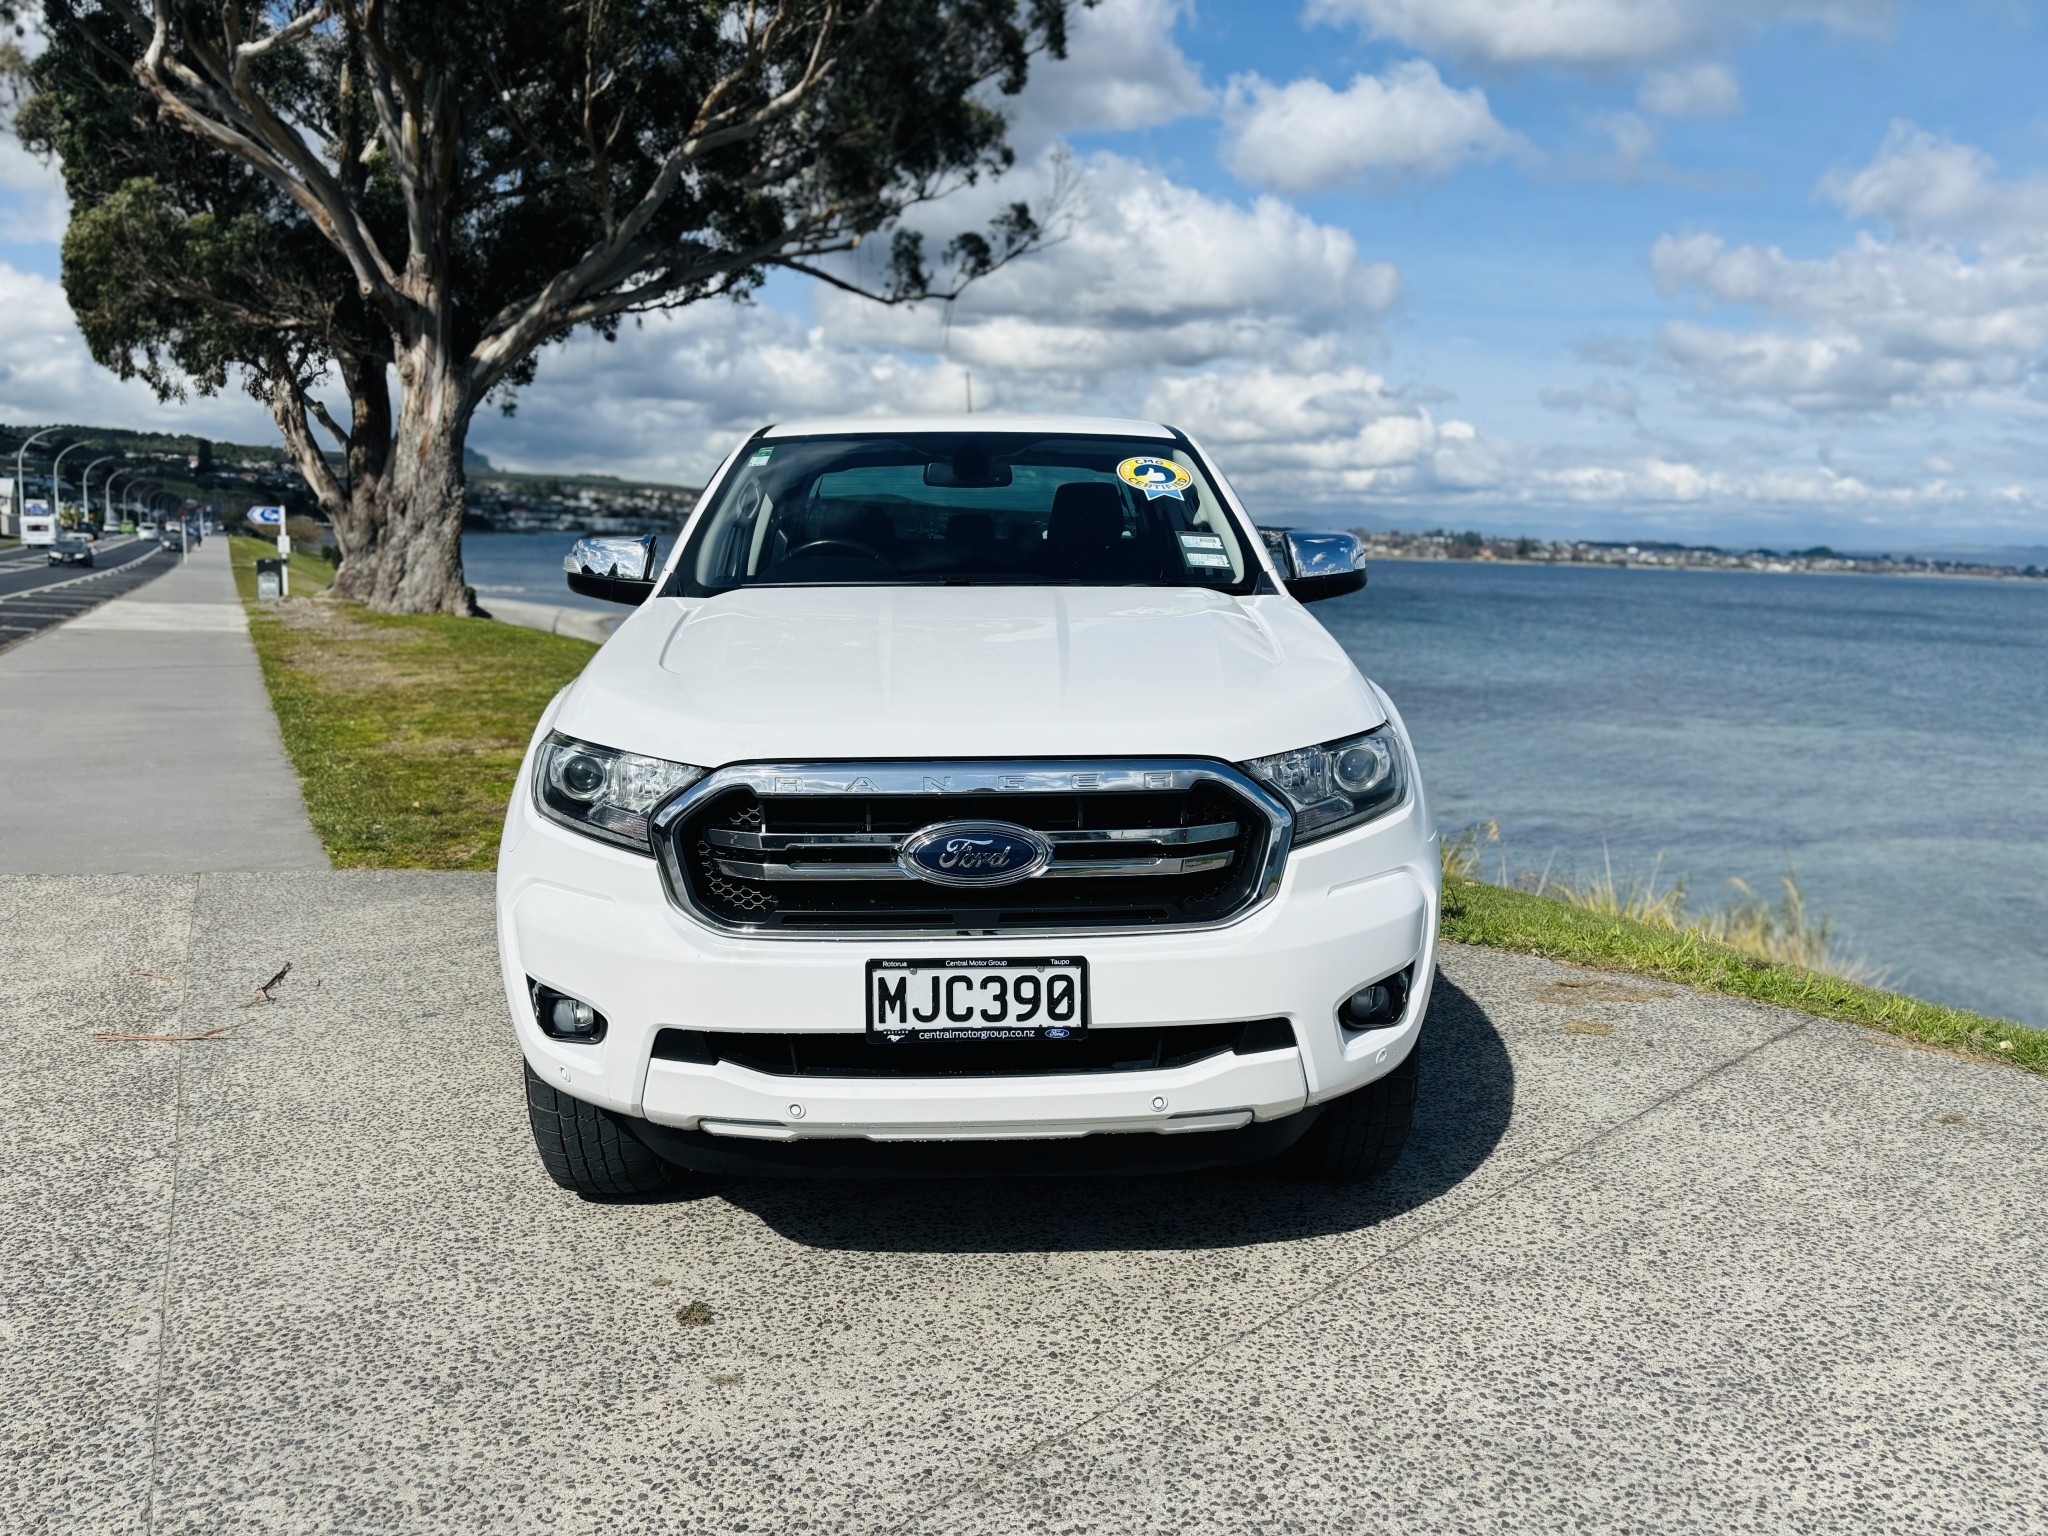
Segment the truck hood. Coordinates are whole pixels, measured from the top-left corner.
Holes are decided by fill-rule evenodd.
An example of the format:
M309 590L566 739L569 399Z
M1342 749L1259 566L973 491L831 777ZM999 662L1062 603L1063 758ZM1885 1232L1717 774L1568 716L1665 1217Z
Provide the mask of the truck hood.
M706 766L757 760L1154 756L1203 756L1235 761L1339 737L1381 724L1386 713L1342 649L1297 603L1280 596L1240 599L1199 589L1015 587L814 587L748 589L708 600L654 599L623 623L564 698L555 728L603 745Z

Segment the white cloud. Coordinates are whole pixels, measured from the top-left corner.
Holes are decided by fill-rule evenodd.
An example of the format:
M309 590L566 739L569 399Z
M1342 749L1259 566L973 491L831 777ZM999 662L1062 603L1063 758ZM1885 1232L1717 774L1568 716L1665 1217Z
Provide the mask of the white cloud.
M1142 406L1148 415L1182 426L1218 454L1234 484L1253 503L1287 510L1324 502L1491 489L1501 480L1492 449L1468 422L1443 421L1392 391L1381 376L1355 364L1308 370L1262 362L1204 374L1163 376L1153 385Z
M1711 232L1663 237L1651 249L1652 272L1667 295L1696 294L1708 305L1759 310L1779 323L1738 330L1682 321L1665 326L1660 340L1667 363L1711 394L1771 401L1802 411L1855 412L1917 407L1973 391L2011 391L2048 364L2048 184L2038 180L1997 180L1993 163L1982 152L1899 125L1868 166L1825 178L1820 191L1855 216L1889 225L1888 233L1862 231L1845 247L1819 259L1790 256L1776 246L1728 246Z
M1667 117L1701 117L1737 115L1744 109L1739 83L1725 66L1713 63L1698 63L1651 72L1638 87L1637 102L1645 113Z
M1521 147L1521 140L1495 120L1483 91L1451 89L1428 62L1415 60L1393 66L1383 77L1359 75L1341 92L1311 77L1278 87L1253 73L1232 78L1225 100L1224 162L1239 179L1269 189L1301 193L1356 183L1371 177L1442 176L1468 158L1488 159Z
M60 241L68 219L68 201L59 167L53 162L47 165L23 149L14 133L12 113L0 100L0 242L29 244Z
M104 424L192 433L257 443L273 441L275 428L268 414L237 389L212 397L196 397L182 405L160 403L141 382L122 382L93 362L76 328L59 282L0 262L0 418L12 422Z
M1997 181L1995 162L1979 148L1942 139L1903 121L1894 123L1873 161L1855 172L1833 172L1820 182L1821 195L1840 204L1852 218L1879 221L1907 235L1973 238L2013 235L2035 239L2048 225L2048 178Z
M480 412L469 441L503 468L609 472L698 484L739 438L771 420L893 411L945 413L963 408L960 372L935 362L847 344L782 309L714 302L647 317L643 325L624 327L616 343L585 333L544 353L537 383L522 395L515 417Z
M1636 112L1623 111L1596 117L1589 126L1609 140L1610 150L1591 167L1599 174L1626 184L1641 180L1658 169L1658 139L1656 130Z
M940 352L996 373L1068 377L1078 388L1107 374L1199 365L1223 358L1320 347L1382 315L1400 299L1400 281L1393 266L1363 260L1350 233L1315 221L1284 201L1262 195L1248 207L1207 196L1123 157L1100 153L1083 164L1082 202L1064 239L974 285L948 314L936 304L893 312L842 295L820 293L818 315L838 339ZM987 195L1010 198L1043 189L1054 174L1049 161ZM964 202L944 209L948 229L973 220L973 204Z
M1192 0L1101 0L1095 7L1071 10L1068 54L1064 60L1035 60L1027 86L1014 100L993 98L1011 117L1011 141L1021 160L1030 160L1061 135L1087 131L1143 129L1210 111L1214 99L1199 70L1173 41L1173 29L1192 9Z
M1374 35L1444 56L1504 66L1543 64L1601 70L1663 62L1712 47L1776 21L1815 21L1846 30L1871 30L1886 24L1897 9L1897 0L1308 0L1309 20L1355 25Z
M1375 344L1375 323L1400 297L1394 268L1362 259L1352 237L1268 196L1244 206L1206 196L1135 163L1106 153L1086 161L1085 199L1064 239L976 284L955 305L891 309L830 289L817 290L812 325L771 307L699 306L627 329L615 345L583 337L544 355L540 376L510 423L479 422L478 447L510 465L626 463L634 474L700 475L736 433L777 417L907 410L947 412L962 409L969 370L978 409L1059 407L1108 412L1142 410L1160 378L1285 361L1290 369L1326 369ZM992 202L1040 192L1054 174L1049 160L1000 187L969 194ZM968 200L928 212L942 230L973 223L976 206Z

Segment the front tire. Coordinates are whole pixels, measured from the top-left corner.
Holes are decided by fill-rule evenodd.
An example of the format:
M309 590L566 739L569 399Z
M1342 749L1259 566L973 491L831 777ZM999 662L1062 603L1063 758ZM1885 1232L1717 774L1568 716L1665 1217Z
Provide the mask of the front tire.
M543 1167L558 1186L592 1200L645 1198L673 1191L679 1181L677 1172L633 1136L614 1113L555 1090L522 1062L531 1130Z
M1398 1162L1414 1123L1421 1052L1419 1039L1401 1064L1378 1080L1324 1105L1314 1123L1300 1141L1274 1161L1274 1168L1293 1176L1331 1183L1362 1184L1385 1174Z

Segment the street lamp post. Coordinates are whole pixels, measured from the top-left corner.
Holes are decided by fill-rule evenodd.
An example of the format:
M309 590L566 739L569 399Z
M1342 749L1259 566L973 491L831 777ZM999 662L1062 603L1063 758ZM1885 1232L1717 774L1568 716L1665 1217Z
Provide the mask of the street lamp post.
M91 521L91 507L89 487L90 475L94 468L120 456L117 454L108 454L89 463L81 474L81 503L83 515L88 525Z
M82 441L67 446L57 453L52 462L51 471L51 504L53 512L61 520L62 509L59 470L63 458L76 449L86 446Z
M132 475L139 472L139 467L124 467L110 473L103 486L103 523L110 523L114 520L113 485L122 475Z
M20 509L24 515L27 496L25 476L25 453L27 448L45 437L51 436L61 429L53 427L39 432L27 438L17 448L17 473L15 479L15 485L20 503Z

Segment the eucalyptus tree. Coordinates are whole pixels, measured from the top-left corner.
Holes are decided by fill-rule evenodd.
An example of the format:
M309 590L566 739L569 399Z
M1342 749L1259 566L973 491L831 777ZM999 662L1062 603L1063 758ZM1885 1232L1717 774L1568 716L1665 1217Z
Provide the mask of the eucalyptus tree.
M930 253L903 215L1012 163L1000 98L1021 89L1034 56L1064 51L1067 0L743 0L42 0L43 53L33 61L19 128L28 144L60 155L74 209L64 248L64 286L96 358L167 393L240 379L269 404L303 474L335 525L343 555L336 590L390 611L472 611L460 561L464 439L476 410L532 381L540 349L583 328L611 336L628 317L749 293L775 268L805 272L887 303L947 296L1041 241L1044 217L1020 202ZM345 421L322 404L327 378L349 398ZM884 249L866 264L842 259L872 241Z

